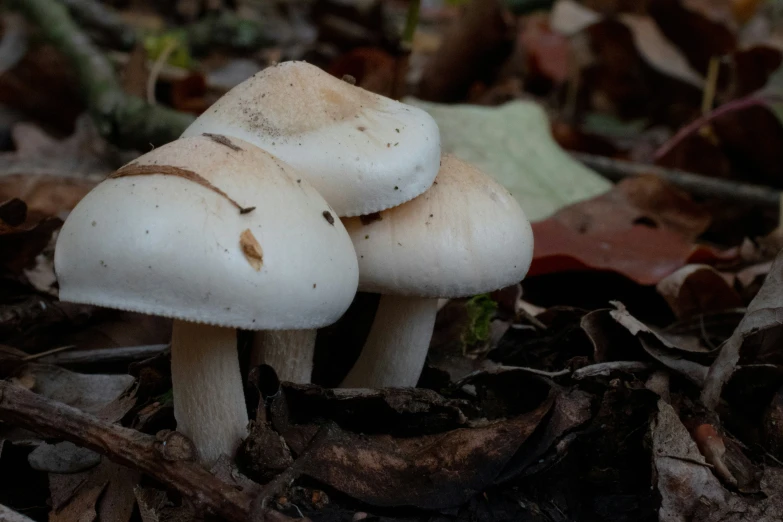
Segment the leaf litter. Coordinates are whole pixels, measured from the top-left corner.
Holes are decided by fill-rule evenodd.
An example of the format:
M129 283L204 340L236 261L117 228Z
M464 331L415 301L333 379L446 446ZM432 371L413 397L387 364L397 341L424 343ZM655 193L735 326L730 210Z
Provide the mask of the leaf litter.
M510 190L534 222L535 254L529 275L521 284L489 294L449 300L439 310L427 362L416 389L346 390L336 388L364 342L378 297L361 293L341 321L318 332L313 384L279 383L271 367L248 368L246 333L238 335L251 427L236 460L222 459L199 486L168 481L163 472L185 470L188 444L174 430L168 344L171 321L58 302L53 266L54 246L62 219L96 183L140 154L115 148L85 113L75 80L56 51L29 40L0 80L0 104L23 111L0 119L0 302L0 377L19 391L89 413L102 427L129 428L133 438L149 442L161 464L142 469L143 458L111 462L113 446L97 447L78 437L52 437L23 428L0 394L0 503L39 520L188 521L216 508L202 502L217 490L255 499L264 520L621 520L706 521L779 520L783 515L783 359L779 352L781 246L777 211L740 201L693 195L653 175L632 177L613 184L568 155L569 150L646 162L778 189L783 133L775 112L776 70L782 63L774 7L757 2L618 2L558 0L549 11L530 13L522 2L475 2L462 9L434 1L422 9L404 78L395 71L399 61L385 16L404 18L404 4L360 10L350 2L319 1L313 11L265 12L260 4L236 9L217 1L202 10L182 1L176 18L159 6L147 6L144 16L123 6L125 30L162 28L222 12L225 20L280 21L261 51L252 54L235 39L217 49L195 44L176 55L199 62L198 70L167 63L153 85L157 102L199 113L216 95L202 80L238 66L250 71L281 59L305 58L340 76L350 73L363 88L404 99L429 111L441 127L443 148L476 163ZM138 44L132 62L140 81L126 83L136 94L147 94L151 56ZM100 42L118 64L131 64L127 50ZM676 135L699 117L708 118L688 135ZM764 95L770 99L746 108L749 97ZM165 29L150 42L171 40Z

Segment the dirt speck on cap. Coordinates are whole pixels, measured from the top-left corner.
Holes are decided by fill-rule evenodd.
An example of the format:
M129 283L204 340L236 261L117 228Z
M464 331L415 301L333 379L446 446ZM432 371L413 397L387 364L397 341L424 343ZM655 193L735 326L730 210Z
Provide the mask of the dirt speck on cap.
M240 236L240 246L244 255L250 264L256 271L260 271L263 264L263 252L259 243L250 230L251 229L245 229Z
M328 211L323 211L323 216L330 225L334 226L334 218L330 212Z
M223 135L208 133L203 133L203 137L204 136L219 144L223 145L235 151L242 151L243 149L236 145L227 137Z

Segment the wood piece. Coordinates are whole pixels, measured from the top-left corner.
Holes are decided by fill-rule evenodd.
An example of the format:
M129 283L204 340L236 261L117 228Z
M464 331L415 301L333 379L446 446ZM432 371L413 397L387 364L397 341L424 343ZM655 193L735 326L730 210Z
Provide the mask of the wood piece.
M233 522L244 522L248 520L272 520L282 522L292 520L279 513L257 507L254 493L223 482L194 461L184 460L167 460L161 452L162 444L155 437L130 429L102 421L94 416L72 407L49 399L7 382L0 382L0 420L38 433L47 437L61 438L91 449L120 464L147 474L191 500L198 507Z
M581 153L570 153L574 158L613 181L618 181L629 177L648 174L653 174L697 196L737 201L770 207L780 207L781 191L770 187L741 183L717 178L713 178L685 171L659 167L654 165L642 164L600 156Z

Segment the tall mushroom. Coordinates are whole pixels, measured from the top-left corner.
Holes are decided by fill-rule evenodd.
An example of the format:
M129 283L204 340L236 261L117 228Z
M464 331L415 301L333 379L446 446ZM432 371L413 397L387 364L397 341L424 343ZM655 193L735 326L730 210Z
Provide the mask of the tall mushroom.
M160 147L118 170L88 194L69 215L57 240L55 262L62 300L95 305L173 318L172 367L174 406L178 430L192 439L204 464L212 464L222 453L232 455L246 431L247 417L236 347L236 329L314 328L332 323L344 313L355 294L358 278L356 259L349 237L329 205L292 167L249 143L217 134L181 139Z
M412 201L385 211L372 221L351 218L343 220L359 256L360 279L359 289L382 294L371 330L360 357L343 382L342 387L403 387L416 385L425 361L434 325L438 298L468 296L501 288L520 281L526 273L531 262L533 249L532 229L521 208L508 191L475 167L449 155L444 155L441 168L432 188Z
M182 136L190 136L208 132L240 138L271 152L299 170L341 217L375 213L410 200L430 187L438 171L440 158L440 137L437 124L425 111L367 91L341 80L306 62L292 61L269 67L229 91L193 123ZM274 367L281 379L309 383L316 333L315 329L283 332L265 332L256 336L255 362L263 361Z

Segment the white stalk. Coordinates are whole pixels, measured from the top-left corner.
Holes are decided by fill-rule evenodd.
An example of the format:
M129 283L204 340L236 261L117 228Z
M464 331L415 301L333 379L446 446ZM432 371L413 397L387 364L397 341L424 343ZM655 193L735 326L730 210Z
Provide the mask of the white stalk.
M433 331L437 310L438 298L422 298L382 295L379 304L371 330L358 360L342 383L340 387L357 388L408 387L416 386L424 365Z
M311 383L314 350L317 333L317 329L307 329L305 330L277 330L259 331L254 334L253 347L251 358L251 365L256 366L263 363L272 367L281 381L303 384Z
M236 329L176 320L173 325L171 354L174 412L177 423L177 430L191 439L197 448L201 462L208 467L214 464L222 453L232 457L243 438L247 436L248 420L237 352Z

